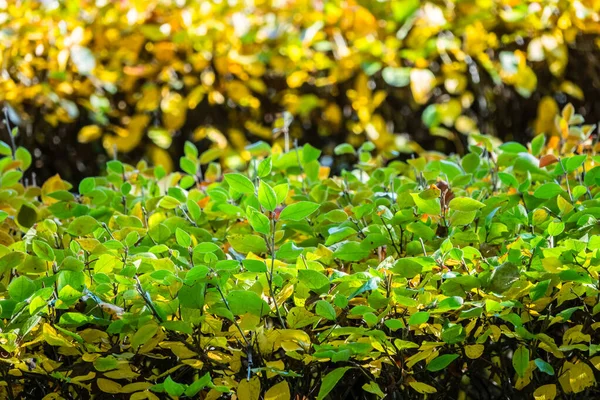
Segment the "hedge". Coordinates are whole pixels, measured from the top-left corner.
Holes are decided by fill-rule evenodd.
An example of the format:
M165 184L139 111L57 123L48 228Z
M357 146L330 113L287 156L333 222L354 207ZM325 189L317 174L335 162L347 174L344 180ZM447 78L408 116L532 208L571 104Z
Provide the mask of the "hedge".
M469 153L462 158L431 153L404 162L387 160L373 152L374 144L337 146L336 153L355 158L355 166L336 177L320 163L321 151L307 144L287 152L259 141L246 149L253 157L246 170L226 172L215 162L200 174L198 150L189 142L179 172L166 174L164 168L110 161L103 176L85 178L76 189L56 175L40 186L23 184L21 177L31 160L28 150L2 145L0 200L2 224L0 232L0 394L7 399L121 399L216 398L261 399L430 398L516 399L593 398L600 395L596 382L599 373L600 249L600 169L597 143L570 106L556 120L563 133L558 141L539 135L526 147L514 142L501 143L487 135L470 135Z
M424 148L464 152L466 134L481 132L524 143L533 133L550 132L553 114L568 101L576 101L589 120L600 120L600 113L593 103L600 81L597 35L600 30L598 7L593 1L424 1L412 0L354 1L233 1L131 0L109 1L73 0L49 1L25 0L0 3L0 51L3 68L0 78L0 98L14 124L21 127L20 144L34 151L34 170L44 181L56 172L77 183L84 177L99 173L99 167L117 151L120 159L134 164L142 158L176 167L185 141L189 139L204 149L211 147L223 159L256 140L271 141L275 124L285 110L295 118L289 130L292 137L315 144L323 142L325 151L346 140L358 148L367 139L380 148L407 149L407 139L394 134L408 133Z

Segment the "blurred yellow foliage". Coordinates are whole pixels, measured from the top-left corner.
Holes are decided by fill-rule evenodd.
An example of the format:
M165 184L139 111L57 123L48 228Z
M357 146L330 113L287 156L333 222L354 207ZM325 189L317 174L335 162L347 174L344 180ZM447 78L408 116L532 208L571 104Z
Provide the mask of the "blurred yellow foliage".
M189 120L189 110L205 109L206 118L193 122L194 139L207 138L218 148L224 148L231 133L211 129L211 114L217 109L223 110L232 122L230 130L243 130L261 139L272 138L271 125L278 113L287 110L296 118L319 127L319 134L330 135L344 129L353 133L350 142L368 138L380 146L398 146L397 134L377 108L393 93L414 108L443 103L449 106L424 113L424 123L440 136L477 131L468 111L477 95L472 90L486 73L496 85L512 85L521 96L528 97L537 89L536 65L543 63L558 83L555 89L581 100L583 93L579 86L563 79L568 62L568 47L579 35L600 33L600 1L451 0L442 5L432 1L405 0L357 1L290 0L286 1L250 0L217 1L155 0L32 0L0 1L0 97L22 121L36 123L40 117L52 126L85 118L77 140L85 143L100 139L107 152L131 152L145 142L154 156L169 157L164 151ZM555 106L548 98L540 104L540 114L534 131L550 133ZM348 98L352 109L345 109L338 96Z

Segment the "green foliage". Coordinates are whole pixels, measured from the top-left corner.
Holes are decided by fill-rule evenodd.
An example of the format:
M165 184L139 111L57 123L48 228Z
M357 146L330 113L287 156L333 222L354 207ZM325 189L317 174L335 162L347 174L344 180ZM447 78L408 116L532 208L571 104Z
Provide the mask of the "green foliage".
M404 398L442 397L451 392L474 397L483 385L491 398L504 393L511 398L553 398L559 395L592 398L599 394L596 384L600 299L600 169L590 129L583 138L571 134L527 147L510 142L502 145L489 136L472 135L466 157L427 154L401 163L372 154L373 146L362 146L359 164L335 177L317 162L320 153L308 146L287 152L265 151L248 171L222 173L213 163L200 178L187 162L181 164L183 172L167 174L160 168L111 162L105 175L84 180L75 194L57 175L40 186L25 186L18 180L0 188L0 206L4 211L0 229L0 342L3 397L66 398L102 393L117 398L216 398L235 394L239 399L343 398L349 393L362 393L370 399L398 393ZM28 165L27 156L13 160L10 152L1 160L2 176L20 174ZM198 151L188 143L185 156L194 158ZM569 133L581 128L572 122Z

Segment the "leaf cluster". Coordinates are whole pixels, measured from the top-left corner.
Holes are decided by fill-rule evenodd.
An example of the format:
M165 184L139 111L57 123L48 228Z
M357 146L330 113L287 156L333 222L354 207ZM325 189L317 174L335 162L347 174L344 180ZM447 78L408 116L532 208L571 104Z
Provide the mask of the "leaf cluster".
M57 175L39 187L19 181L28 159L26 150L0 158L1 181L0 272L0 375L6 384L0 387L5 398L88 398L91 393L132 399L202 398L277 399L303 398L382 398L387 395L405 398L525 398L598 397L600 299L600 167L591 128L580 127L581 119L569 105L555 120L564 129L556 144L542 134L527 146L512 142L501 144L487 135L470 135L469 153L464 158L428 153L405 162L388 160L373 152L375 146L367 144L358 149L342 144L337 153L353 153L359 162L336 177L320 161L321 151L309 145L283 152L259 142L247 148L253 159L246 170L223 173L215 162L201 175L198 150L188 142L180 172L167 174L163 168L109 161L105 175L85 179L75 190Z

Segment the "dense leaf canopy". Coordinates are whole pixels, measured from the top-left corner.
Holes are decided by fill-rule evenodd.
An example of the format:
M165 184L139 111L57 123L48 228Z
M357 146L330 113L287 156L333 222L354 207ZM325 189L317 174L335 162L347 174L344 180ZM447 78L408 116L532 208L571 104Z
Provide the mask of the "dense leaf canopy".
M2 64L0 100L10 105L9 114L25 134L19 139L28 149L40 148L34 154L38 174L47 175L44 168L78 180L97 171L98 154L118 152L133 163L143 156L170 169L177 161L186 139L214 149L213 158L237 151L246 162L250 155L243 151L249 140L270 140L284 110L294 117L290 135L317 144L317 137L329 137L333 145L346 140L357 147L366 139L382 149L415 149L401 133L407 133L428 147L438 146L423 134L431 132L441 145L464 152L467 141L463 135L479 132L521 141L532 132L552 133L552 115L568 100L579 100L599 89L596 35L600 29L598 1L417 1L307 1L212 1L138 0L104 1L78 0L23 0L0 2L0 51ZM597 113L588 99L582 111Z
M341 144L336 152L355 159L355 167L335 177L320 161L322 152L309 145L287 151L260 142L245 148L252 158L246 169L223 171L220 163L211 163L201 175L198 149L187 142L180 172L167 174L163 168L109 161L105 176L85 178L76 189L56 175L39 187L22 183L23 172L32 161L26 149L0 145L0 203L2 224L0 228L0 390L3 398L47 399L100 397L141 399L236 396L240 399L345 398L380 398L397 394L405 398L469 398L553 399L557 396L598 397L599 349L600 193L600 163L591 127L580 126L582 119L569 105L556 118L559 137L537 136L527 147L515 142L500 143L490 136L471 134L467 155L443 157L431 152L402 163L371 154L376 147L369 141L357 149Z

